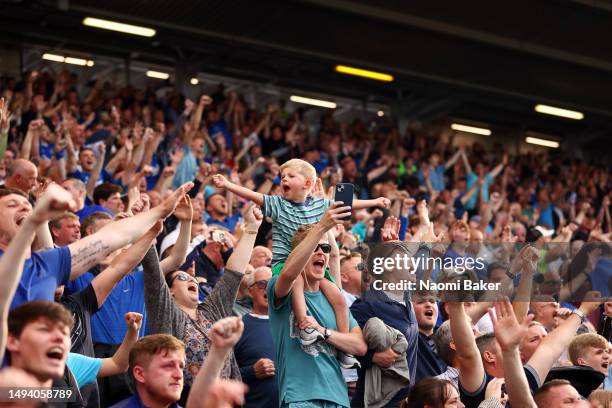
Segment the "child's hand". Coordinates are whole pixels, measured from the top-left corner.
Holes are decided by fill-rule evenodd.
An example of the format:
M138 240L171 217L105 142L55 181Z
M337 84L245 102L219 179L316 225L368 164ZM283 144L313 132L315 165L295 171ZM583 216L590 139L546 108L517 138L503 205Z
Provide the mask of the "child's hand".
M300 323L299 321L299 329L313 328L321 333L324 333L325 329L320 325L314 317L310 316L306 316Z
M388 198L384 197L379 197L377 200L377 205L378 207L387 208L387 209L390 208L391 204L391 202Z
M213 184L214 184L216 188L223 189L227 188L228 182L224 175L218 174L217 174L212 176Z

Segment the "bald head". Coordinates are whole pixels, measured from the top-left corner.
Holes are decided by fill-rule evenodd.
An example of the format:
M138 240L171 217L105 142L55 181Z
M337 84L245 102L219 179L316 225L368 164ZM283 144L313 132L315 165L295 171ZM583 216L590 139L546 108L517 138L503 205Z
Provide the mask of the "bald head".
M7 169L7 177L5 183L6 187L18 189L27 194L31 192L36 183L38 175L37 168L33 163L28 160L22 159L15 159Z
M257 246L253 248L250 264L255 268L258 268L262 266L270 266L272 259L272 252L267 247L261 246Z

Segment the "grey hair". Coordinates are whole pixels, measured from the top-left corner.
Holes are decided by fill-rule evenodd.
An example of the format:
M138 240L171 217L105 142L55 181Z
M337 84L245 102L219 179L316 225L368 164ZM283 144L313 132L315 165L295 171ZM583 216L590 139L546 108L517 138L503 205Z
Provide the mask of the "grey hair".
M255 282L255 276L258 272L262 272L271 271L271 268L270 268L266 266L260 266L262 267L255 268L253 272L247 276L247 287L251 287Z

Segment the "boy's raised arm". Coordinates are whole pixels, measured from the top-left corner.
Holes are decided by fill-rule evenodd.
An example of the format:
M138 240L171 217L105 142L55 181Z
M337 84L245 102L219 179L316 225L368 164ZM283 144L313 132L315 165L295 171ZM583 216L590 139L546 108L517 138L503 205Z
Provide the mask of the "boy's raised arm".
M213 182L216 188L228 190L229 191L251 201L260 206L263 206L264 202L264 195L233 183L227 180L224 176L220 174L213 175Z

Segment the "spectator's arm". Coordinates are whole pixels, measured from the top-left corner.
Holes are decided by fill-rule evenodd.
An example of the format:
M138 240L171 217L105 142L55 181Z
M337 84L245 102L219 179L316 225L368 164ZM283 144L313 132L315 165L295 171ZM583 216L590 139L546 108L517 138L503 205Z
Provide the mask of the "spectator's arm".
M8 133L10 130L10 124L11 112L9 112L8 108L10 104L10 96L6 100L3 96L0 100L0 159L2 159L6 150L8 142Z
M479 187L477 183L474 183L470 189L460 198L461 203L465 206L475 193Z
M38 130L33 130L36 125L34 120L29 123L27 132L22 145L20 153L22 158L29 160L32 148L33 139L34 137L34 133Z
M171 184L176 171L175 167L168 166L163 169L161 174L153 190L161 194L165 191L171 187ZM194 179L194 188L196 195L199 188L196 183ZM191 198L195 198L195 194L194 196ZM191 196L192 191L189 195Z
M48 221L62 215L65 210L74 210L76 206L70 194L57 185L50 185L38 201L33 211L22 223L17 232L0 258L0 279L2 283L0 287L0 316L1 320L0 329L0 361L3 359L8 331L7 320L10 305L20 280L26 258L30 253L30 246L34 238L36 230L42 225L46 225Z
M360 162L360 167L359 165L360 170L363 170L367 164L368 161L372 150L372 143L370 142L366 142L365 147L364 153L361 161Z
M254 145L249 142L247 142L243 148L238 152L234 158L235 163L236 162L239 162L252 146L252 145Z
M460 149L458 149L451 158L449 158L444 165L445 169L446 170L447 170L453 166L462 155L462 150Z
M165 277L160 268L160 265L155 246L151 246L144 258L142 263L144 272L144 281L145 303L148 318L147 323L150 334L161 333L168 333L180 338L182 337L186 322L188 318L186 314L179 308L174 300L166 283Z
M129 355L132 348L138 339L138 335L142 322L143 315L141 314L133 312L127 312L125 317L128 328L121 344L112 357L103 359L101 367L97 377L99 378L106 377L123 373L127 371L129 366Z
M533 247L524 247L515 259L514 266L512 269L517 269L517 265L520 265L520 273L521 275L512 306L517 318L518 322L522 323L528 315L529 307L529 300L531 296L533 283L533 277L537 267L538 251ZM510 281L509 277L505 277L505 280ZM505 281L501 283L504 285Z
M357 199L353 200L352 206L353 210L359 210L365 208L380 207L385 208L389 208L391 204L390 200L384 197L380 197L376 199L363 200Z
M125 145L120 148L116 154L110 159L105 168L106 172L112 175L114 174L121 163L126 159L128 153L128 149Z
M78 159L70 133L69 129L64 129L65 136L64 138L66 142L66 172L69 174L77 171L78 167Z
M232 254L227 262L226 268L237 272L244 273L250 260L255 241L259 227L263 219L263 215L260 209L254 206L252 206L245 214L245 229Z
M263 195L268 194L271 190L274 184L272 179L268 178L266 178L266 179L260 186L257 191L257 193L259 193Z
M368 347L365 341L360 327L356 326L348 333L343 333L331 330L331 334L326 341L329 345L330 344L336 348L348 353L359 356L363 356L368 352Z
M263 158L258 158L260 159L256 160L252 163L242 172L241 176L241 180L243 183L252 178L252 175L256 168L265 163L267 159Z
M472 322L477 323L484 315L488 313L489 308L492 306L492 302L488 301L478 301L471 307L465 311L466 315L470 318Z
M133 217L121 220L108 225L96 233L86 237L70 245L71 261L71 271L70 280L73 280L99 263L112 252L136 240L152 227L157 221L166 217L172 213L181 197L192 187L192 183L186 183L178 189L158 206L146 212L141 213Z
M150 141L145 148L144 156L142 162L143 165L150 165L152 161L154 153L156 152L161 142L162 135L157 133L153 133Z
M216 322L209 333L212 341L212 346L207 356L192 385L187 403L186 408L196 408L202 406L202 402L207 400L210 388L219 377L222 368L233 347L241 337L244 327L242 320L237 317L228 317Z
M464 304L461 302L449 302L449 315L452 337L456 347L456 352L459 362L459 379L462 386L467 392L476 392L482 385L485 377L485 373L480 353L477 347L473 332L464 309Z
M42 250L53 249L54 245L50 230L48 224L48 222L44 222L37 228L36 233L36 238L34 246L37 251Z
M260 206L263 206L264 202L264 198L263 194L250 190L246 188L233 183L227 180L223 175L218 174L213 176L213 182L215 187L227 190L241 197L251 201Z
M160 266L164 274L175 271L185 262L191 238L191 229L193 212L190 199L187 195L179 203L174 214L179 219L180 225L179 234L174 247L170 255L160 262Z
M151 138L152 129L148 128L145 131L141 141L134 151L133 158L129 164L129 168L133 169L134 171L139 168L143 164L148 164L143 162L144 154L146 145L150 144Z
M66 168L66 164L65 158L58 158L57 154L54 154L51 161L50 166L48 173L49 177L53 180L59 182L65 181L67 177Z
M106 151L106 147L103 143L99 145L98 157L95 166L92 171L86 185L86 193L87 197L93 197L93 192L96 186L98 180L100 176L104 163L105 155Z
M205 106L206 106L212 103L212 99L206 95L201 95L200 99L196 109L191 119L191 127L193 131L197 131L200 127L202 116Z
M500 346L503 357L504 378L509 400L513 407L537 408L533 399L521 360L519 350L519 345L522 339L527 333L528 328L531 318L525 320L521 326L517 320L510 302L506 300L495 303L495 313L491 310L489 313L494 327L494 331L497 341Z
M339 289L342 289L342 286L340 272L340 254L338 246L336 240L332 231L331 230L327 232L328 239L332 249L330 253L329 268L330 275L331 275Z
M384 164L380 166L373 169L367 173L367 181L370 182L375 179L383 175L388 170L389 166L388 164Z
M507 163L508 161L508 155L506 154L505 153L502 159L502 162L500 163L489 172L489 176L493 179L501 172Z
M572 313L564 322L544 338L528 362L528 363L537 373L540 381L544 381L550 370L553 365L567 348L574 337L581 323L581 319L576 313ZM601 302L583 302L580 306L578 310L586 316L598 307Z
M145 255L159 231L160 227L155 225L127 249L113 259L110 265L94 278L91 284L96 294L98 302L98 306L102 307L108 296L119 281L134 269L141 261Z
M466 154L465 150L461 150L461 156L465 169L467 173L472 173L472 169Z

